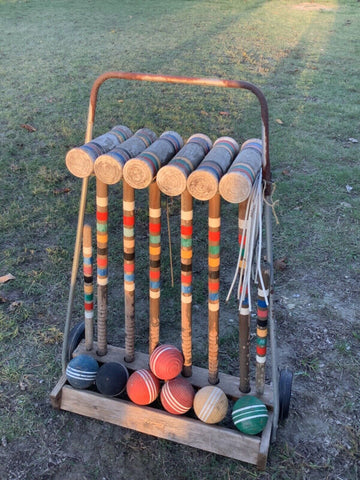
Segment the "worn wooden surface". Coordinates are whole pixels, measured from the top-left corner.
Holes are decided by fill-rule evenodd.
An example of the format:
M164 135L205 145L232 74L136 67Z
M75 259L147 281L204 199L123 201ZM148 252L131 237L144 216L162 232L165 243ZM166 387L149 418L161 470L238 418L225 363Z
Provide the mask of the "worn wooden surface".
M88 390L77 390L65 384L62 389L60 408L64 410L102 421L175 442L256 465L264 470L269 446L272 416L270 413L267 426L262 437L245 435L235 430L216 425L210 425L189 417L173 415L161 410L146 406L139 406L126 400L110 398Z

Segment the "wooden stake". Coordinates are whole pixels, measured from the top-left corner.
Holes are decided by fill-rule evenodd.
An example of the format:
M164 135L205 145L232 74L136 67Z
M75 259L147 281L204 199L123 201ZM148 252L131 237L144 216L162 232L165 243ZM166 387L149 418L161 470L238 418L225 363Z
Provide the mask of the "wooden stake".
M269 298L270 272L268 269L262 269L262 276L265 289L265 293L262 289L259 284L258 293L257 318L257 331L256 354L256 394L261 395L264 393L265 381L266 349L267 351L267 337L268 331L267 327L268 321L268 305L266 304L265 297Z
M93 322L94 312L93 289L93 263L92 240L92 231L90 225L85 224L83 228L83 266L84 288L84 311L85 333L85 340L86 350L92 350L93 346Z

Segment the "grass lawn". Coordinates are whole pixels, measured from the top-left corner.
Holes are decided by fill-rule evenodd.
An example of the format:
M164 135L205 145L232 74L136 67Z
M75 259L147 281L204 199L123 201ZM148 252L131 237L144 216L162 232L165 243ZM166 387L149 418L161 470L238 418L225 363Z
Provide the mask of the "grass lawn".
M0 0L0 85L1 105L0 128L0 277L9 273L15 277L0 286L0 477L5 480L26 479L198 479L357 479L360 474L360 355L359 283L360 156L359 3L355 0L330 0L303 2L292 0L198 0L138 1ZM290 417L279 429L277 441L271 447L266 473L242 463L52 409L49 404L49 394L61 374L61 352L81 183L67 171L64 160L67 150L84 142L90 88L99 74L114 70L245 80L260 86L270 107L270 152L274 208L273 235L275 266L275 303L280 367L288 366L295 372ZM233 90L150 84L110 80L100 90L93 136L104 133L117 124L125 124L134 131L146 125L159 135L169 129L178 131L184 138L201 131L214 140L221 135L233 136L239 143L261 135L258 101L251 94ZM123 303L116 289L121 267L120 185L110 191L110 265L119 265L111 270L109 320L110 333L123 340ZM171 340L172 331L180 331L173 291L168 286L164 294L164 339ZM231 348L231 355L220 354L225 369L236 369L237 328L226 319L225 337L220 341ZM147 192L139 192L137 199L137 231L140 239L147 235ZM222 241L228 256L224 263L233 274L231 224L225 223ZM137 312L140 329L137 335L138 346L146 351L147 309ZM195 299L200 312L206 305L206 275L199 264L199 291ZM94 182L90 182L86 219L94 224ZM83 319L80 272L73 321ZM205 207L199 201L198 231L206 229ZM177 198L171 206L171 220L175 226L180 216ZM193 359L204 362L201 340ZM169 278L168 260L164 257L164 278ZM147 270L145 252L136 256ZM199 251L206 251L206 242L199 237ZM226 206L223 214L231 218L232 206ZM146 290L147 282L138 285Z

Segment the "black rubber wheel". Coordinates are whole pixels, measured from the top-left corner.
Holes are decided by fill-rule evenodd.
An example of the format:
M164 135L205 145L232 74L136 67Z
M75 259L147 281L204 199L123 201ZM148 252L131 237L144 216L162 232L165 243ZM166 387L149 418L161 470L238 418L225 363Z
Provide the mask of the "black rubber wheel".
M282 421L288 418L290 405L291 393L292 387L293 375L292 371L288 369L280 370L279 383L279 420Z
M71 330L69 334L67 348L67 360L70 361L72 357L72 354L79 344L81 340L85 338L85 322L83 321L75 325Z

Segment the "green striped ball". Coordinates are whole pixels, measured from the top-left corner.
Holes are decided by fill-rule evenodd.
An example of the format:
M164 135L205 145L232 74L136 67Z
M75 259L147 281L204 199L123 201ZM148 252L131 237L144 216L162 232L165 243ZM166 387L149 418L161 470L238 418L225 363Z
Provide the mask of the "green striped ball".
M237 400L232 411L232 419L237 429L246 434L255 435L261 432L265 428L268 418L268 412L264 403L256 397L248 395Z

